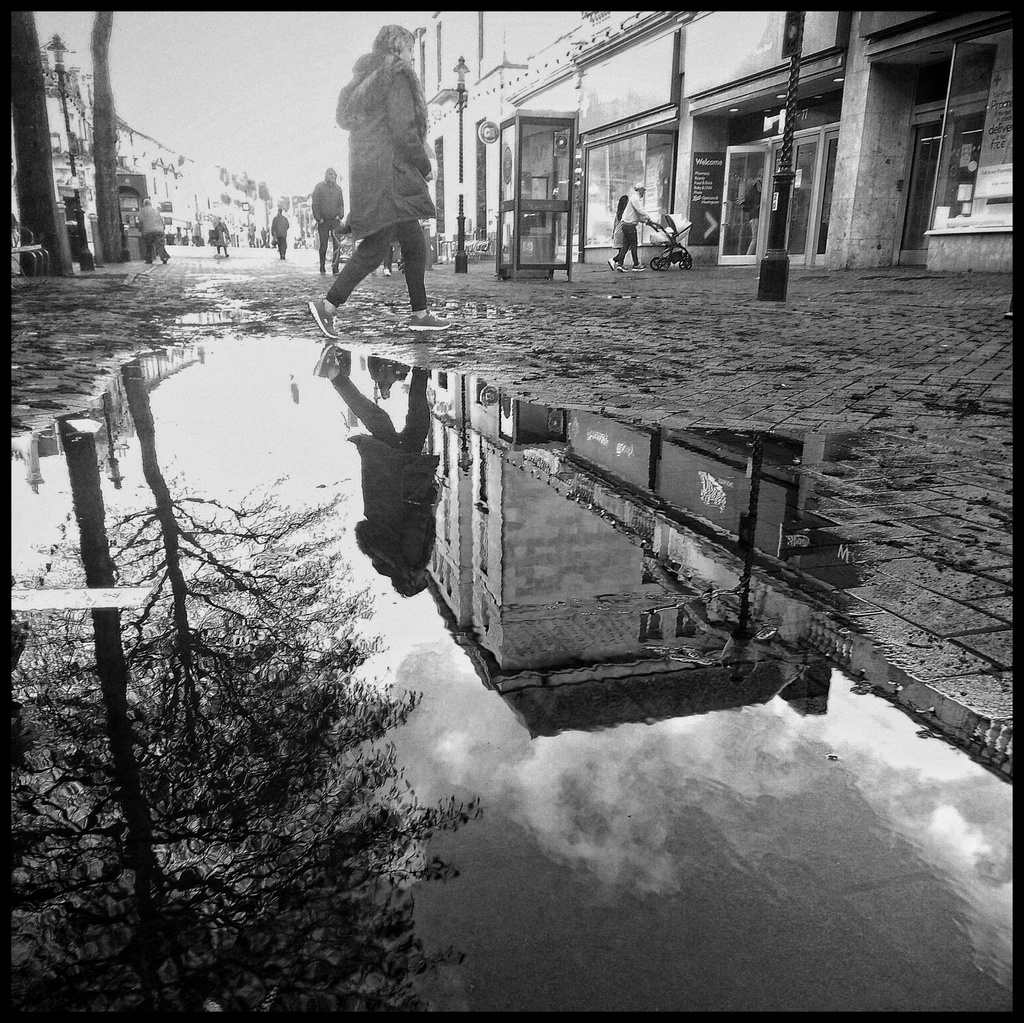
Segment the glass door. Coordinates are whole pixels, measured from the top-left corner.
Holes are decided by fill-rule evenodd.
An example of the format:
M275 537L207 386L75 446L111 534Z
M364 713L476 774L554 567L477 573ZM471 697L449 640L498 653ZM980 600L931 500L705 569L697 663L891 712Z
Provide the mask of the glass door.
M815 262L826 253L837 157L839 135L838 131L828 131L824 137L824 158L823 175L818 213L817 242L815 249Z
M787 249L791 265L803 265L814 261L809 249L814 250L816 240L810 228L816 221L815 213L817 200L819 138L817 134L809 137L795 138L793 145L792 168L795 174L791 193L787 239ZM781 157L781 143L776 143L773 148L773 172L778 173Z
M902 265L926 265L928 242L924 232L929 229L942 131L941 117L914 126L909 182L898 263Z
M768 153L767 145L728 147L726 151L725 178L719 247L719 263L723 265L754 264L763 252L766 235L766 220L763 215L767 194L764 184Z

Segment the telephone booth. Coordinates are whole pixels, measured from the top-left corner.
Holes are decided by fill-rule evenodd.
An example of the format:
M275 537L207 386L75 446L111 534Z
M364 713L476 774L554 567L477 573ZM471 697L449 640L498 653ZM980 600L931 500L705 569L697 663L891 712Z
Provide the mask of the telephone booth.
M565 271L571 281L571 222L575 117L570 114L520 112L502 122L500 129L500 184L496 262L497 276L502 279L553 277L555 271Z

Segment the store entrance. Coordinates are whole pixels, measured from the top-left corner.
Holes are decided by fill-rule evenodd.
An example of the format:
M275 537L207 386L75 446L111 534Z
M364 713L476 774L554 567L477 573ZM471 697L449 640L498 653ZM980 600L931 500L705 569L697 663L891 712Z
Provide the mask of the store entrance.
M928 240L925 233L929 228L942 132L942 117L932 114L925 120L915 117L919 123L914 123L909 179L906 195L898 263L902 265L927 265Z
M790 203L787 249L791 265L811 265L823 259L826 249L837 153L839 132L837 128L825 128L795 135L793 145L792 168L795 173ZM782 144L776 141L773 145L773 172L777 172L780 164Z
M723 265L755 264L766 250L772 190L772 175L778 171L781 158L781 138L764 143L728 147L726 151L725 181L718 262ZM833 125L794 134L792 160L795 177L791 195L787 247L791 265L811 265L822 260L826 251L839 137L839 127ZM772 173L766 172L770 153Z
M734 265L754 264L763 250L766 233L764 211L767 190L764 185L769 147L765 144L728 147L726 151L725 176L719 246L719 264Z

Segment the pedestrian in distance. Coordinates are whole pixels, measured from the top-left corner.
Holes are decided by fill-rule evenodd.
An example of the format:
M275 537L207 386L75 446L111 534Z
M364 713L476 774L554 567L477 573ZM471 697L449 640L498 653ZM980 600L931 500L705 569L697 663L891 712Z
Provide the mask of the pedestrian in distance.
M193 246L198 247L203 245L202 231L199 223L197 222L193 229Z
M757 178L746 192L740 208L747 217L750 236L746 254L751 255L756 254L762 197L762 187L761 180Z
M228 248L229 244L229 231L223 219L218 218L214 224L212 245L215 244L215 258L219 258L223 247L223 251L224 258L229 258Z
M165 227L163 219L159 212L153 208L151 199L145 198L139 217L139 227L142 245L144 262L151 265L154 261L154 256L159 255L163 264L167 264L169 257L165 244Z
M383 267L383 276L391 276L393 263L395 258L394 254L395 244L390 244L385 255ZM403 263L401 255L401 251L399 248L398 267L400 272L403 268Z
M261 247L268 248L269 246L269 233L267 228L263 228L261 231Z
M629 200L628 194L624 194L619 197L613 222L612 237L612 244L617 249L621 248L624 238L624 234L621 223L622 217Z
M425 286L426 246L419 220L437 215L427 186L433 175L427 143L427 106L413 63L414 35L402 26L388 24L379 31L371 52L356 60L353 79L340 92L336 117L338 125L349 132L349 227L358 244L324 299L307 303L315 322L327 338L338 339L339 308L343 307L356 286L380 265L390 244L396 241L401 245L411 312L406 325L413 330L445 330L453 323L429 312Z
M248 241L249 247L256 247L256 229L254 224L250 224L248 228Z
M624 259L628 250L633 262L632 270L636 273L647 269L639 260L637 250L637 226L641 223L656 226L644 209L644 200L646 189L643 181L638 181L634 186L625 205L619 222L622 229L622 238L617 255L608 259L608 265L613 271L625 272Z
M326 273L326 255L329 240L332 246L332 274L339 274L342 221L345 215L344 194L338 182L337 171L332 167L326 170L324 179L315 186L312 193L311 206L312 217L316 223L319 237L319 263L321 275Z
M290 224L284 213L283 208L279 208L277 214L271 224L271 236L275 245L277 246L281 260L286 260L285 252L287 248L287 237Z

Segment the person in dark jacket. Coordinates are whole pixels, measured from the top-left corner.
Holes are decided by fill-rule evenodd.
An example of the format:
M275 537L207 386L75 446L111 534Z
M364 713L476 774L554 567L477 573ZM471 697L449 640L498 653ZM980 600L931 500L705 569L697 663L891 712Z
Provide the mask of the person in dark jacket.
M325 274L326 253L329 238L332 242L332 273L337 275L339 271L342 223L345 213L344 195L337 181L337 174L334 168L328 168L324 179L315 186L312 193L311 206L312 216L317 225L319 236L319 251L320 273Z
M217 218L212 232L213 236L211 243L216 246L215 258L219 258L221 248L223 248L225 258L229 258L228 248L229 240L229 234L227 226L221 218Z
M380 29L371 52L356 60L353 80L341 90L337 108L337 124L350 132L349 198L351 207L348 220L353 238L360 242L324 299L307 303L318 327L328 338L338 339L338 312L356 286L382 262L389 245L396 240L401 246L412 313L407 326L417 330L444 330L453 322L429 313L424 281L426 247L419 221L437 215L427 184L433 175L426 141L428 112L419 80L412 66L414 35L402 26L392 25Z
M271 235L274 242L278 248L281 260L285 260L285 252L287 248L287 237L290 224L284 214L284 210L279 208L278 212L271 224Z
M439 492L436 477L440 457L423 453L431 419L425 388L430 371L382 360L369 367L376 382L409 378L409 403L403 430L397 432L389 415L356 387L350 378L351 352L328 345L321 356L315 373L328 379L340 397L370 433L348 437L360 454L364 517L353 530L358 548L369 558L376 572L389 578L398 594L409 598L427 587L429 565L435 539L435 515Z

